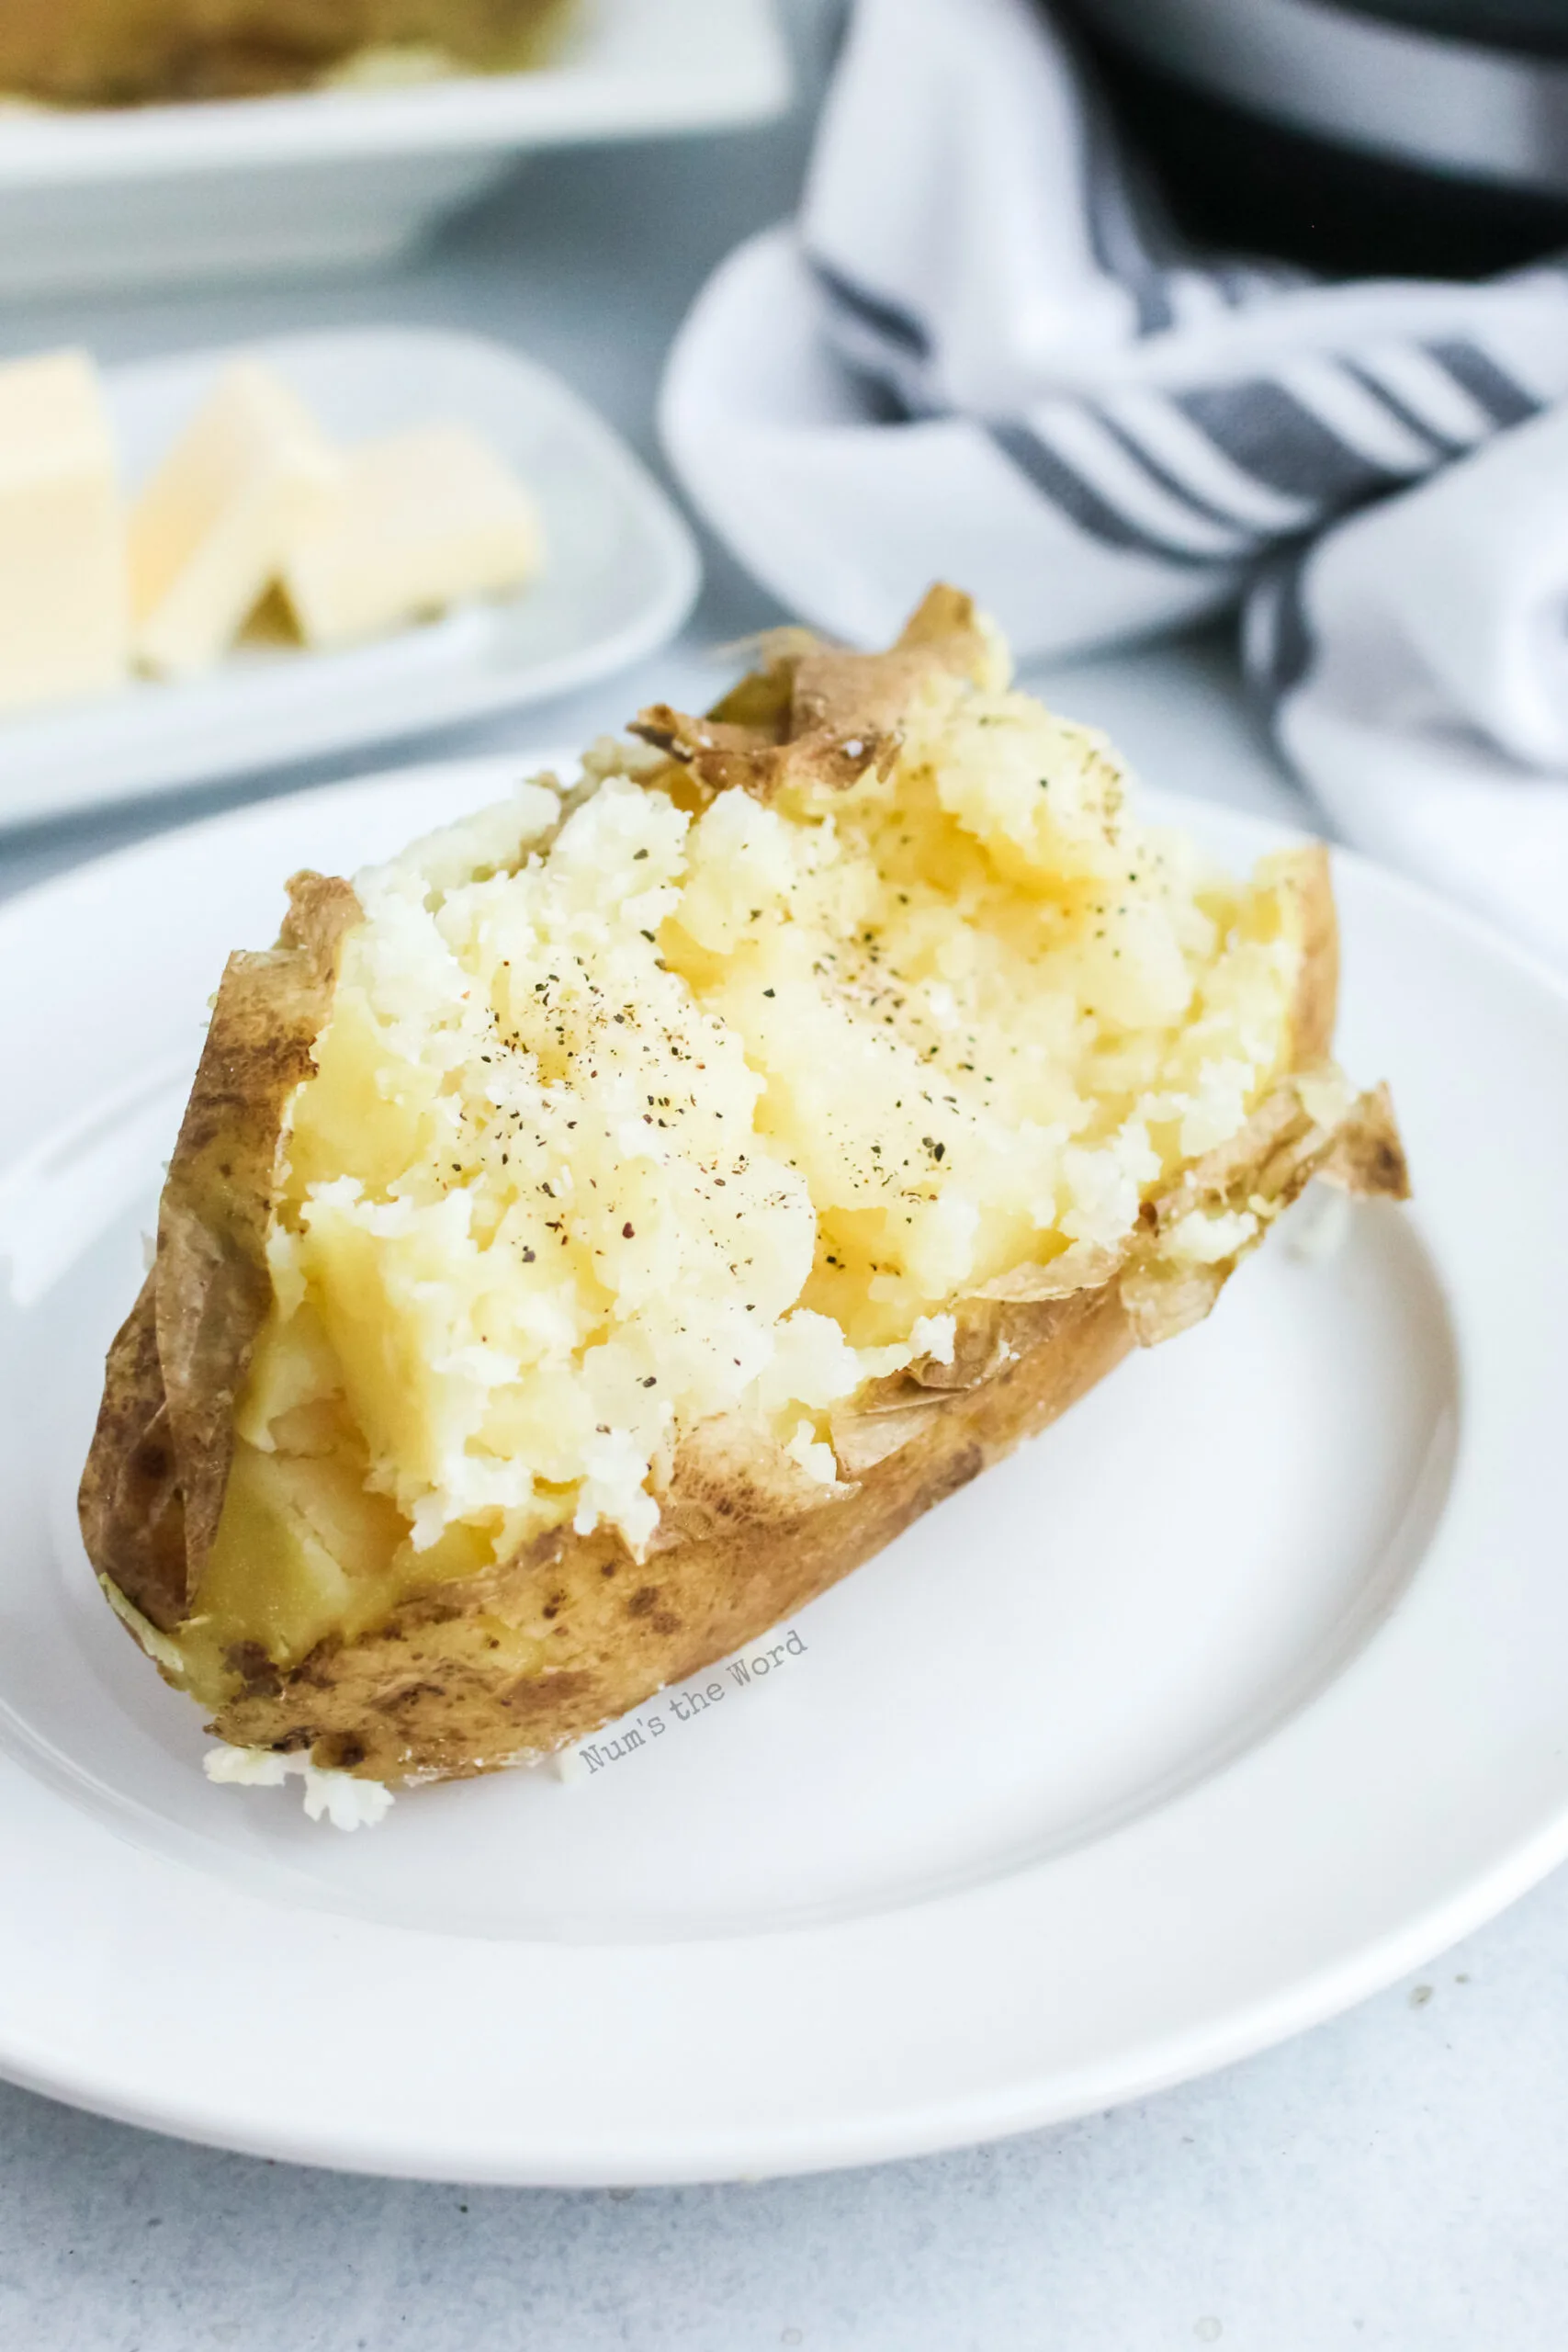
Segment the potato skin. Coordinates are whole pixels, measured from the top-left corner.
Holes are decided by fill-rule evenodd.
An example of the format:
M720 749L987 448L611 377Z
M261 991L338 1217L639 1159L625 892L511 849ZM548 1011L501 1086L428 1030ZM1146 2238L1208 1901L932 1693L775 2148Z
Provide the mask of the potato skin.
M1163 1257L1163 1237L1192 1207L1284 1206L1317 1173L1353 1191L1404 1198L1408 1181L1386 1093L1374 1091L1325 1126L1314 1114L1336 1017L1337 938L1326 852L1299 851L1286 867L1303 956L1292 1014L1291 1066L1237 1137L1182 1174L1114 1259L1076 1270L1024 1269L957 1305L953 1364L916 1364L833 1419L841 1483L827 1490L723 1420L694 1430L679 1449L652 1548L639 1563L615 1531L556 1532L483 1574L414 1594L377 1628L348 1642L331 1635L289 1670L250 1644L229 1657L240 1686L209 1727L232 1745L310 1753L317 1763L384 1781L471 1776L556 1750L750 1641L823 1591L1022 1440L1055 1419L1137 1346L1169 1337L1206 1315L1236 1261L1196 1268ZM81 1524L95 1567L159 1634L175 1636L196 1594L229 1477L233 1408L269 1299L265 1243L288 1107L330 1012L341 940L359 911L348 885L299 876L277 951L231 960L164 1193L154 1272L109 1354L105 1399L81 1491Z
M1134 1344L1133 1326L1111 1285L1070 1298L1008 1311L1020 1352L994 1379L933 1403L921 1435L873 1468L846 1496L820 1507L780 1511L775 1495L730 1464L706 1493L694 1481L672 1514L691 1533L638 1564L614 1531L553 1537L491 1576L406 1603L382 1629L344 1647L323 1644L287 1679L267 1671L220 1713L211 1728L233 1745L310 1749L315 1759L379 1780L472 1775L561 1747L751 1640L818 1596L1032 1431L1042 1429L1114 1367ZM536 1626L547 1662L536 1672L496 1671L483 1620L499 1617Z
M232 1414L272 1294L265 1250L285 1119L294 1092L313 1069L314 1047L331 1012L343 939L362 912L348 883L304 873L289 883L290 908L275 950L229 958L160 1202L155 1263L107 1357L105 1394L78 1499L83 1535L92 1563L154 1627L171 1634L187 1613L217 1531L232 1457Z

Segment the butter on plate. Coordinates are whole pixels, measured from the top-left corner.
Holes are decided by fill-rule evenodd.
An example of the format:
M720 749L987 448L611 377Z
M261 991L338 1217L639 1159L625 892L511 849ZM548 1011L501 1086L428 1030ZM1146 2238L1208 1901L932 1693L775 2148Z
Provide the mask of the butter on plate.
M142 666L165 678L190 675L212 665L226 652L276 578L298 536L337 483L344 465L305 405L282 379L254 361L238 361L227 368L137 501L130 523L130 568L135 652Z
M289 382L256 359L241 357L223 367L139 493L128 503L120 486L112 426L90 357L66 350L0 367L0 710L69 699L126 684L135 669L165 682L191 679L220 663L260 612L273 609L309 652L335 649L394 631L467 599L512 594L534 582L544 563L543 534L534 500L502 457L469 426L435 421L345 448L333 440Z
M125 527L111 427L91 362L85 354L67 350L0 367L0 708L15 708L106 691L124 683L130 667Z
M321 650L378 636L465 599L515 591L536 577L544 560L542 533L535 503L518 479L477 434L458 424L434 424L386 436L347 452L332 492L317 503L294 537L281 571L281 585L307 646Z

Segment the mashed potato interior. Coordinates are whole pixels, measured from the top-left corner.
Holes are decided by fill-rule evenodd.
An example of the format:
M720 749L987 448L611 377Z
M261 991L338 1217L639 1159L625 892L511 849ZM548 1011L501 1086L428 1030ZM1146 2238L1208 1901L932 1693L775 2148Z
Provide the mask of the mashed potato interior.
M656 1537L660 1494L684 1432L714 1416L738 1416L810 1487L836 1483L828 1415L873 1379L952 1349L956 1302L1012 1267L1121 1243L1162 1181L1235 1132L1285 1061L1300 954L1288 888L1268 867L1239 887L1129 812L1121 770L1100 738L1010 689L998 662L981 680L937 676L920 692L893 770L840 791L795 786L769 804L733 789L704 802L681 772L638 746L600 745L568 816L543 784L357 879L366 921L351 933L316 1072L296 1097L270 1249L275 1300L242 1402L228 1507L186 1647L199 1683L240 1639L291 1662L329 1631L361 1632L407 1591L478 1569L556 1528L614 1525L638 1554ZM1201 1263L1248 1238L1199 1216L1179 1243Z

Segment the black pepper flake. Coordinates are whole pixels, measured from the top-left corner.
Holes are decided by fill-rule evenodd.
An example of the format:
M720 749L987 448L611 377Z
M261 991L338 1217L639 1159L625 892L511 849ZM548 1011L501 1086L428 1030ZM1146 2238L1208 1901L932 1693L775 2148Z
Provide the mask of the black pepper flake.
M536 1261L536 1252L532 1248L525 1247L522 1252L523 1262L528 1263Z

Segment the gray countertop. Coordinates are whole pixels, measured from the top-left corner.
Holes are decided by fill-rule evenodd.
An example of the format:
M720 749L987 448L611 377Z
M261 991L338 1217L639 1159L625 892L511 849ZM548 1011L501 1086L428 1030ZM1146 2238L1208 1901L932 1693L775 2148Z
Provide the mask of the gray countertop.
M467 2190L335 2177L182 2146L0 2086L0 2345L28 2352L731 2352L784 2345L818 2352L1150 2352L1200 2343L1254 2352L1547 2352L1568 2336L1568 1877L1560 1874L1499 1921L1404 1985L1280 2050L1150 2102L988 2148L844 2175L744 2187L581 2193ZM789 209L804 151L805 108L778 129L707 141L540 161L400 276L0 314L0 352L79 338L110 359L288 329L384 322L454 324L510 337L572 381L652 459L652 395L668 338L706 271L740 234ZM1302 814L1294 790L1247 730L1223 639L1076 664L1047 681L1065 707L1110 725L1147 775L1181 790L1214 789L1273 813ZM422 745L421 752L570 742L613 724L651 691L701 693L707 650L779 616L710 541L706 591L682 643L630 675L555 705ZM378 755L78 821L0 844L0 894L196 812L385 763ZM795 23L807 92L818 79L835 11L801 5Z

